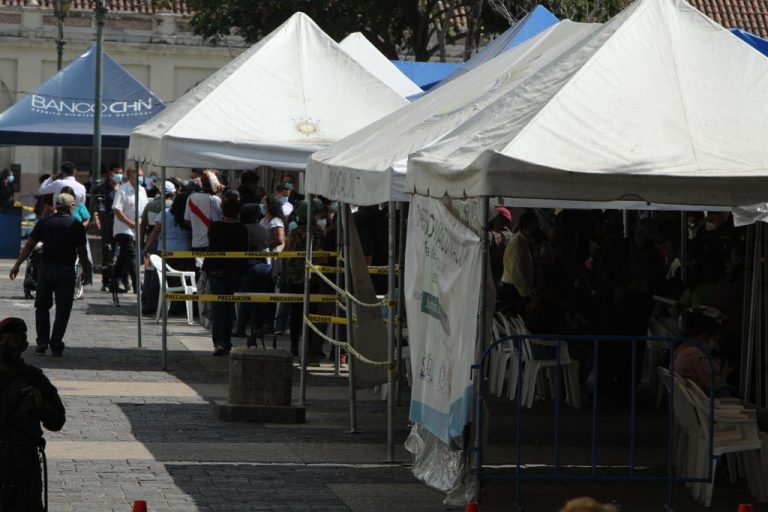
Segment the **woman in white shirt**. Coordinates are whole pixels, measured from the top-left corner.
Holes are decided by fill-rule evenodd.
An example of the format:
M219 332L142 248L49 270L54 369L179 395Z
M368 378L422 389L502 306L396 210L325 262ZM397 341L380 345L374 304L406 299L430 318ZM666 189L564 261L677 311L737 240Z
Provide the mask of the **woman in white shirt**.
M285 242L285 225L282 211L282 207L278 201L271 195L266 195L263 199L260 207L263 217L260 222L261 225L267 228L270 234L269 246L269 250L273 252L282 252Z
M269 232L269 240L268 244L270 252L282 252L286 241L285 230L285 220L283 216L282 206L278 200L272 195L265 195L259 206L263 217L260 222L262 226L266 227ZM267 312L269 318L275 317L274 332L282 332L286 323L287 311L286 303L279 303L271 312ZM266 262L272 265L272 272L273 276L281 274L281 267L279 259L271 259Z

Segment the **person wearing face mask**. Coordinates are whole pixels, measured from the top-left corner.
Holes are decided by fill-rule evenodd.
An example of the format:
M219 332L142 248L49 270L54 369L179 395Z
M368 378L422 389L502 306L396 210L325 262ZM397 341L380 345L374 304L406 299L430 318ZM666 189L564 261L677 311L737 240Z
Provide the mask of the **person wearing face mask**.
M0 207L12 207L14 204L14 188L13 186L14 176L9 169L3 169L0 175Z
M100 183L93 189L91 210L94 218L94 223L98 219L97 227L101 238L101 260L102 292L107 290L111 280L115 250L113 231L114 223L114 215L112 208L115 196L123 177L123 168L118 164L113 164L108 167L103 168Z
M25 363L21 356L28 346L27 339L27 327L23 319L10 317L0 321L0 510L11 512L40 512L47 509L47 503L43 504L43 481L40 460L44 453L45 442L41 425L50 431L60 431L66 420L65 408L56 389L40 369Z
M706 306L694 306L685 310L679 319L679 325L686 338L698 343L684 343L675 348L673 366L676 374L688 379L702 389L704 393L708 395L710 391L710 383L714 388L715 397L728 397L739 398L736 388L728 383L729 377L734 373L735 369L728 361L722 361L721 328L726 318L718 309ZM760 431L768 431L768 410L748 403L744 402L745 407L753 411ZM707 349L712 355L712 367L700 347Z
M304 196L298 193L296 180L294 174L284 174L282 181L289 189L289 197L288 201L295 207L304 200Z
M293 189L291 185L285 183L281 183L276 187L274 196L275 198L281 206L282 212L284 218L288 219L291 215L293 213L294 207L289 201L291 192Z
M146 192L143 186L143 169L131 167L126 170L127 181L121 185L117 192L112 206L112 210L115 217L113 227L115 242L119 248L119 252L110 284L110 291L114 294L119 292L118 282L123 273L127 272L130 278L133 292L136 293L137 285L137 270L134 266L136 257L135 246L139 220L142 213L148 202ZM139 199L137 213L136 202L136 194L137 186Z

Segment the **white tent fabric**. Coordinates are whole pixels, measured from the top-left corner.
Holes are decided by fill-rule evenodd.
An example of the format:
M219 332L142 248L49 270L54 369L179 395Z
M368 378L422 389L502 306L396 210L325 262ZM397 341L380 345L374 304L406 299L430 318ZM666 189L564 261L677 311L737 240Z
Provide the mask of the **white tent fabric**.
M361 66L303 13L296 13L281 26L172 104L162 113L132 132L127 158L160 166L246 169L264 165L285 169L304 169L310 154L407 104L404 98Z
M406 190L435 197L504 196L537 199L600 201L638 199L656 203L708 206L733 206L765 202L768 198L768 87L768 60L682 0L639 0L560 57L518 84L437 143L409 158Z
M423 92L418 86L405 75L360 32L354 32L343 39L339 44L352 58L387 85L404 97L412 96Z
M594 31L599 25L563 21L498 57L443 85L404 108L379 120L312 156L309 161L306 185L307 190L337 200L359 205L372 205L392 200L401 202L408 199L404 192L406 164L408 155L437 141L505 94L527 77L534 74Z

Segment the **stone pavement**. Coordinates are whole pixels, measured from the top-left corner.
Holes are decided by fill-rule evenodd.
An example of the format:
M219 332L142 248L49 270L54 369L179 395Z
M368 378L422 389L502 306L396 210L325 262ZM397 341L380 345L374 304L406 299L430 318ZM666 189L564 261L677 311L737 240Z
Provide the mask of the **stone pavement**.
M307 424L301 425L222 423L214 417L210 401L226 396L227 358L213 358L209 334L199 326L188 326L182 316L170 319L168 371L161 371L160 330L153 317L143 322L143 348L137 348L135 296L123 295L121 308L112 307L110 296L90 286L83 301L76 301L65 341L67 345L63 359L27 354L26 360L43 368L60 391L67 408L68 422L60 433L47 433L51 511L129 511L134 500L146 499L150 511L435 511L446 510L441 495L414 480L402 444L408 432L407 408L398 408L395 420L397 464L386 464L386 402L369 392L358 393L358 434L349 434L346 378L334 376L330 364L314 368L309 378ZM609 501L621 494L624 510L660 510L664 499L661 486L589 488L577 485L567 488L531 486L525 490L528 510L555 511L566 498L588 492ZM10 283L7 274L12 262L0 259L0 316L20 316L28 322L34 344L34 303L23 298L21 279ZM490 486L482 510L511 510L510 484ZM717 490L713 510L733 511L745 492L741 488ZM497 460L510 460L508 445L497 450ZM680 490L682 510L697 510ZM511 437L504 427L490 438L506 441ZM532 419L525 429L535 433L541 425ZM536 439L533 449L540 451L547 440ZM583 444L580 434L575 433L573 445ZM278 342L287 349L287 339Z

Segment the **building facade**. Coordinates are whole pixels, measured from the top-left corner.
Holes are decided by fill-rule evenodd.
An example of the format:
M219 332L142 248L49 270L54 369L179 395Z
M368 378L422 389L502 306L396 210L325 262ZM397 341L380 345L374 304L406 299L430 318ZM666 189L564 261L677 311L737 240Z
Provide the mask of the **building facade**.
M246 45L239 38L230 38L216 46L203 42L201 38L193 35L187 21L188 12L185 3L175 0L167 10L154 10L150 0L116 0L109 2L104 31L105 49L114 59L167 104L184 94L236 56ZM57 73L57 44L59 19L54 15L53 0L0 0L0 112L4 110ZM0 168L13 166L20 169L21 198L35 190L38 176L53 171L53 148L15 146L0 148ZM74 0L63 24L64 42L63 62L64 66L83 53L95 42L96 25L92 3L87 0ZM90 148L64 148L62 158L74 160L81 168L90 168ZM124 161L124 151L104 150L103 163Z

